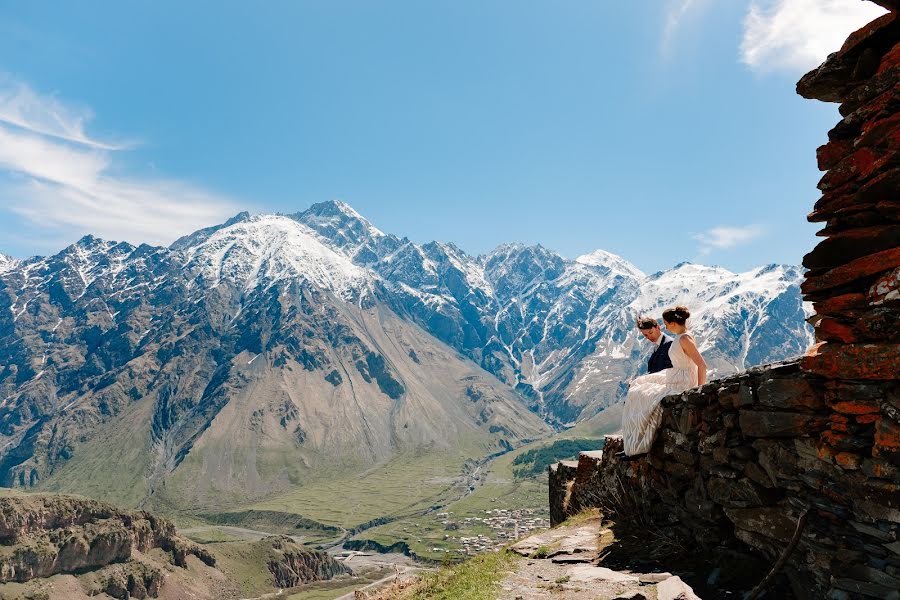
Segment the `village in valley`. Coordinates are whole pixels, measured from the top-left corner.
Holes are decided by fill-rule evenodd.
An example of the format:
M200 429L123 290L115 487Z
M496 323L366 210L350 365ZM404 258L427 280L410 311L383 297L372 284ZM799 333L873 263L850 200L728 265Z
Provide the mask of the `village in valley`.
M513 541L526 536L536 530L548 528L550 524L546 511L531 508L519 510L491 509L484 510L484 516L467 516L455 520L452 512L438 512L437 516L446 531L444 540L456 546L455 552L465 555L469 555L489 551L496 551ZM455 550L434 547L431 552L450 552ZM454 535L454 532L470 532L474 535ZM486 527L489 531L485 533L475 533Z

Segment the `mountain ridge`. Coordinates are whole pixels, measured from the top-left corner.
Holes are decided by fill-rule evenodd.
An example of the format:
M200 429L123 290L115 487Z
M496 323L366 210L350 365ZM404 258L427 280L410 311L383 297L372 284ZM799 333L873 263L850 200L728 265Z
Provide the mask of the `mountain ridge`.
M626 381L639 371L646 348L633 327L634 312L658 311L667 303L687 303L695 313L695 330L712 367L722 373L802 352L811 339L799 295L800 268L770 265L736 275L724 269L686 264L648 276L617 255L600 250L571 261L540 245L505 244L477 258L446 242L419 244L381 231L345 203L331 202L290 215L239 215L179 239L168 248L113 242L87 236L53 256L20 260L0 272L0 479L4 484L70 491L98 490L127 505L185 503L208 507L237 505L284 493L307 480L324 464L359 470L387 463L406 451L451 451L457 464L512 447L578 421L589 419L621 399ZM118 468L126 474L111 484L107 473ZM126 430L133 443L118 439Z

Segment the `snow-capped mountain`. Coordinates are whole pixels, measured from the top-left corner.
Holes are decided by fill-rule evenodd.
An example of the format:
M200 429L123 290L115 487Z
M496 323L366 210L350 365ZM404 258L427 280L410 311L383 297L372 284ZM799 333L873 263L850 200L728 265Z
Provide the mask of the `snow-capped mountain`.
M648 276L621 257L599 250L571 261L544 247L507 244L476 258L449 243L418 244L381 231L343 202L326 202L292 215L241 215L179 239L168 248L105 241L88 236L55 255L19 261L0 259L0 484L72 490L108 488L129 503L186 501L211 503L276 494L316 465L336 459L365 468L408 450L451 447L462 442L487 454L547 433L549 427L589 418L621 398L627 381L642 369L651 347L634 329L635 313L660 314L663 307L683 303L693 310L692 327L712 367L720 374L802 353L812 341L799 294L800 268L772 265L740 274L688 263ZM115 468L149 475L144 486L125 476L120 487L96 477Z
M276 215L247 217L214 232L203 240L185 248L188 269L196 274L196 284L202 289L217 286L225 280L250 294L284 281L304 280L321 290L329 291L349 300L371 290L374 281L369 271L354 264L347 255L334 251L319 240L314 231L290 218Z
M0 253L0 273L1 273L10 269L15 265L17 261L11 257Z
M802 354L813 341L798 289L802 274L799 267L771 265L737 275L721 268L682 263L671 270L647 276L624 258L600 249L571 261L539 245L504 244L484 256L472 257L453 245L434 242L421 245L382 232L343 203L324 203L292 217L315 228L325 243L371 269L384 281L394 305L438 338L459 350L525 396L531 407L553 422L570 422L587 417L622 398L624 383L638 372L649 348L633 327L636 311L660 316L664 307L684 303L697 315L691 322L713 369L720 376L758 364Z

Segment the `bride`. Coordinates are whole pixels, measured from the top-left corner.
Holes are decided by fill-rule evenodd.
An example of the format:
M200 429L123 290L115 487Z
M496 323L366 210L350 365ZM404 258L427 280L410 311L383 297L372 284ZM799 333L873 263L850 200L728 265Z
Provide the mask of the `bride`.
M707 366L697 347L695 340L687 330L686 322L690 315L689 310L683 306L666 309L662 314L665 328L676 336L668 350L673 368L637 377L632 381L626 398L622 423L624 443L624 454L628 457L633 457L647 453L652 445L661 421L662 411L660 404L663 397L680 392L705 383Z

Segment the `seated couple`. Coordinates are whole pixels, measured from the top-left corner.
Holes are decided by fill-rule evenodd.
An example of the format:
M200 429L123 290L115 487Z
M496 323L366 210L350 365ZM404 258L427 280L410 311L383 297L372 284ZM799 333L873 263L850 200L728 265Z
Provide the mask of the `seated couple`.
M691 314L685 306L666 309L662 314L665 329L674 334L674 338L662 333L658 322L653 318L639 317L637 325L643 336L657 346L648 363L648 373L634 379L631 383L626 397L622 424L624 444L624 453L620 453L620 457L631 459L647 453L652 445L662 418L661 400L667 395L675 394L705 383L707 367L691 334L687 332L687 321Z

